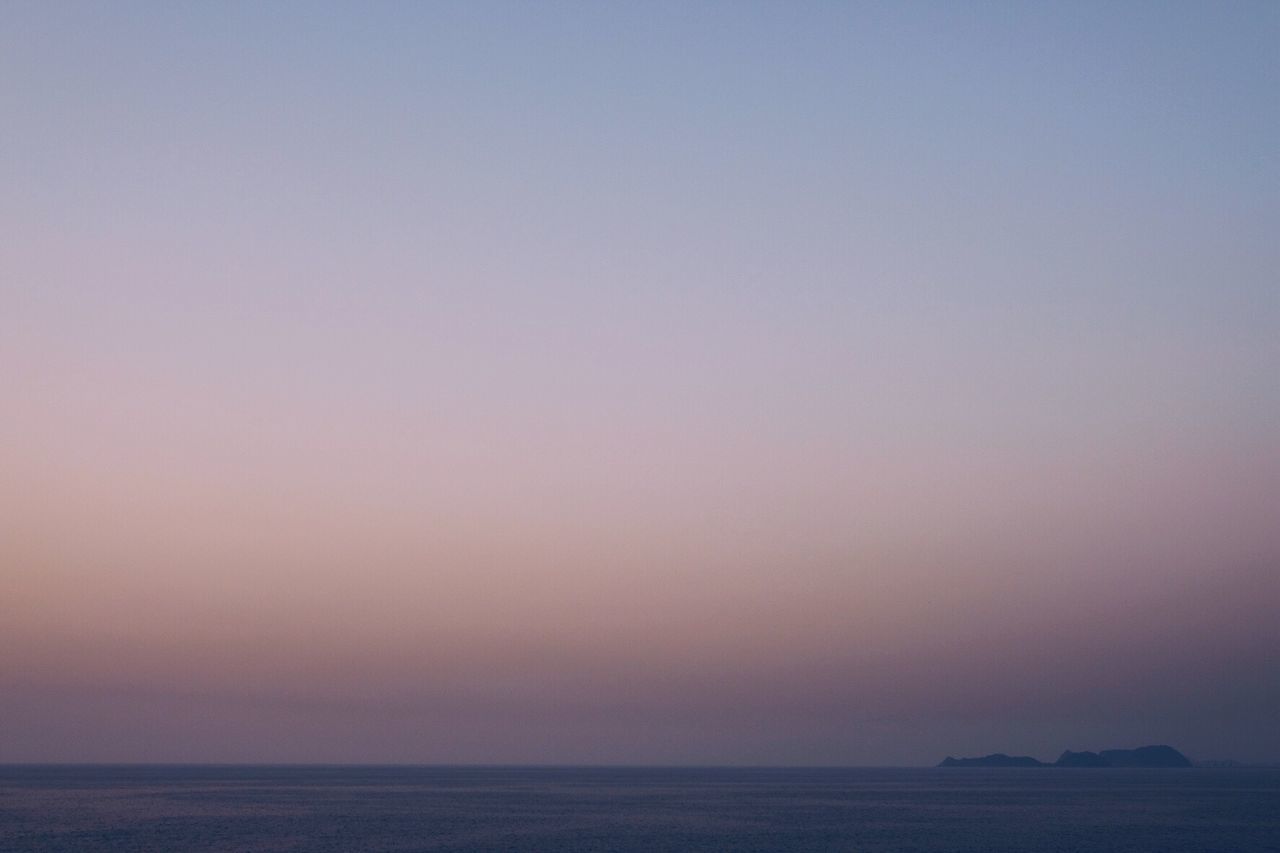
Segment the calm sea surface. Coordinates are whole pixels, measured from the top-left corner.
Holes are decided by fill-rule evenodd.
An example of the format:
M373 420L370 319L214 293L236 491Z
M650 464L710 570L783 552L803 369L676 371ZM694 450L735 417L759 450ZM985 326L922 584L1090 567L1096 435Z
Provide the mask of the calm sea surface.
M967 769L684 769L357 767L0 766L0 851L19 851L570 851L1223 851L1280 851L1280 771L1238 769L1141 770Z

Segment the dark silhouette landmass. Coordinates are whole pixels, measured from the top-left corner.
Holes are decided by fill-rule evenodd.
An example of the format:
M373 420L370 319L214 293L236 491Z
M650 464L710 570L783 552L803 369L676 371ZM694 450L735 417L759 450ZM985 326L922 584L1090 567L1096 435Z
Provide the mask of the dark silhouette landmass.
M1187 757L1173 747L1165 745L1151 745L1128 750L1104 750L1099 754L1107 767L1189 767L1193 764Z
M1001 753L997 753L981 757L967 758L956 758L948 756L937 766L941 767L1035 767L1046 766L1043 762L1028 756L1011 756Z
M1112 749L1095 752L1086 751L1080 752L1064 751L1055 763L1049 764L1028 756L1009 756L1001 752L981 757L961 758L947 757L936 766L943 767L1026 767L1115 768L1119 767L1154 768L1192 767L1192 762L1184 755L1169 745L1152 745L1131 749Z
M1054 765L1060 767L1105 767L1109 766L1100 753L1088 751L1075 752L1068 750L1063 752Z

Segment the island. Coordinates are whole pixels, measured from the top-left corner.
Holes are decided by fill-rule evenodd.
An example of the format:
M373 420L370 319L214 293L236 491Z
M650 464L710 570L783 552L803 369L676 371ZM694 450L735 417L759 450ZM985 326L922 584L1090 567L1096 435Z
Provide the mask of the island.
M1052 764L1040 761L1030 756L1011 756L1001 753L969 758L955 758L948 755L937 767L1054 767L1077 768L1168 768L1191 767L1192 763L1185 755L1169 745L1151 745L1130 749L1109 749L1098 752L1087 751L1077 752L1067 750Z
M997 753L985 756L969 758L956 758L949 756L936 766L943 767L1038 767L1047 766L1042 762L1030 756L1011 756L1001 753Z

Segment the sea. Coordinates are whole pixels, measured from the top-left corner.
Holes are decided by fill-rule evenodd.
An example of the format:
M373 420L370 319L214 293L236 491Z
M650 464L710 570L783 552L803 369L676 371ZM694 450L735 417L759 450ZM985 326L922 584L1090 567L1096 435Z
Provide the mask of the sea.
M1116 853L1280 851L1280 770L1247 768L1129 769L674 768L357 766L22 766L0 766L0 851L174 853L241 851L681 851L955 851L1112 851Z

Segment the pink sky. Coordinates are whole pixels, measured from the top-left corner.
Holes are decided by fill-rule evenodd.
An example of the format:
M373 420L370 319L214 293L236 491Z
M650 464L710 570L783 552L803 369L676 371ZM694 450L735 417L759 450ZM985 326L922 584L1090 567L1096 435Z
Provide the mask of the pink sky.
M1005 18L952 8L675 9L601 12L460 6L309 13L211 7L172 11L8 7L0 13L0 91L10 121L0 145L0 455L0 761L235 761L919 763L954 754L1171 743L1196 757L1280 760L1280 680L1269 660L1280 646L1280 320L1275 97L1274 8L1238 9L1205 26L1193 8L1155 16L1068 9Z

